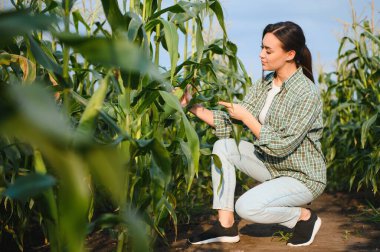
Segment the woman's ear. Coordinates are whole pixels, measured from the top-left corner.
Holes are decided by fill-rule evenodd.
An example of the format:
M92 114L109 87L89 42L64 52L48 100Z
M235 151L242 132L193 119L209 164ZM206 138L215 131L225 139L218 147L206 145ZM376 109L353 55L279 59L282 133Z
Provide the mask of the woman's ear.
M285 61L290 61L294 60L296 53L294 50L291 50L287 52L288 56L287 54L287 60Z

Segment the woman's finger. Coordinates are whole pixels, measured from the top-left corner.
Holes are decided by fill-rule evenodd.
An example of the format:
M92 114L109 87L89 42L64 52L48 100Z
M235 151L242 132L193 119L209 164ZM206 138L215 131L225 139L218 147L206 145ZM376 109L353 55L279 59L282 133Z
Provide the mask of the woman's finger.
M218 104L223 106L227 108L232 108L233 106L233 104L231 103L221 101L219 102L218 103Z

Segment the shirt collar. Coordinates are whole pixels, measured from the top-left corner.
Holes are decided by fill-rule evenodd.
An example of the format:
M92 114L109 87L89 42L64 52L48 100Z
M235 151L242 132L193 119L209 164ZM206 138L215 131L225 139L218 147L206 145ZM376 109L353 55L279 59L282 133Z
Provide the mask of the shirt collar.
M288 90L292 84L293 83L303 74L302 67L300 67L282 84L281 89L281 90L285 88L286 89ZM271 84L274 78L274 71L266 76L264 82L264 86L266 86L268 90L269 89L271 88Z

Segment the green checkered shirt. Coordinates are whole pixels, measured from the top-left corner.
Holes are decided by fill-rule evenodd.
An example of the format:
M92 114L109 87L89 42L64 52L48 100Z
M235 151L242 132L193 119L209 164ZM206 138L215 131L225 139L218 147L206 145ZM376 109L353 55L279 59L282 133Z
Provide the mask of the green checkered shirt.
M287 176L295 178L303 182L312 193L314 197L319 196L324 190L326 183L326 170L325 159L322 153L320 139L322 136L323 125L322 118L322 104L317 86L304 75L300 67L288 80L284 82L279 93L275 96L266 116L265 123L261 126L260 139L254 139L255 149L259 157L265 164L273 178ZM273 78L273 73L267 76L264 81L260 79L251 86L248 93L240 104L246 108L257 119L265 103L267 94L270 89ZM218 138L229 138L232 130L231 121L229 116L226 112L214 110L213 113L214 117L215 133Z

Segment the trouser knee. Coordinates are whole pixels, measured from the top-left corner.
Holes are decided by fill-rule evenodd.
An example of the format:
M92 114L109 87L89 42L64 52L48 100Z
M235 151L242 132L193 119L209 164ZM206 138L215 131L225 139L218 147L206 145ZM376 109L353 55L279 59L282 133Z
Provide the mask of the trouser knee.
M227 151L228 139L220 139L216 141L213 146L213 154L219 154L223 153L223 154L227 153Z
M213 146L213 150L212 152L213 154L218 156L220 160L220 161L224 162L221 160L228 160L228 155L231 153L228 153L228 147L227 147L229 143L228 144L228 139L221 139L217 141L216 141Z
M263 214L265 210L264 204L262 204L258 202L253 203L252 200L248 200L243 197L241 197L236 201L235 206L235 210L238 215L243 219L248 220L259 223L261 222L261 217Z

